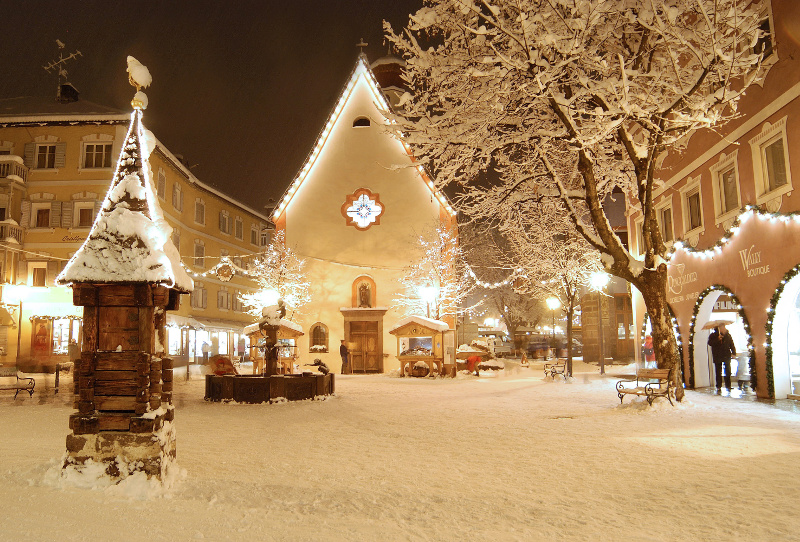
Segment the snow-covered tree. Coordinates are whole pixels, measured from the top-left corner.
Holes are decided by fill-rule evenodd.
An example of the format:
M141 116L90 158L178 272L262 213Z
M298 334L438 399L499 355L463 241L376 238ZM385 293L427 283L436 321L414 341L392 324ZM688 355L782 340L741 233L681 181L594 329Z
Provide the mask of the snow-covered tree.
M540 323L547 310L541 299L519 289L523 281L511 245L496 228L471 223L462 225L460 229L460 238L465 254L465 259L475 276L477 283L473 297L479 296L482 300L481 305L499 315L517 349L522 348L523 344L518 340L517 329L523 326L535 326Z
M641 292L652 320L654 344L660 367L671 369L679 400L683 395L677 347L668 312L666 296L667 250L658 228L653 202L658 166L668 150L686 141L693 132L720 124L736 114L736 101L759 74L760 55L755 53L763 7L749 0L429 0L410 20L407 28L397 34L386 24L387 36L406 61L406 76L410 91L401 101L402 109L396 125L416 154L431 170L440 185L457 182L468 189L467 212L496 216L506 207L531 205L558 197L575 229L600 253L605 270L632 283ZM644 246L633 255L613 231L601 204L616 186L623 190L634 208L642 212ZM497 183L469 184L482 172L493 168L501 174Z
M284 231L277 231L263 252L254 257L246 273L255 278L259 286L257 292L240 294L240 298L250 314L261 317L263 308L275 306L279 299L288 307L294 311L300 311L310 300L310 283L304 270L305 261L300 259L290 247L286 246Z
M447 317L455 317L461 307L462 303L475 287L474 281L467 275L463 260L463 251L458 241L457 226L439 224L430 227L418 235L417 243L422 249L422 255L416 263L404 269L401 281L403 288L393 299L393 307L405 315L424 315L438 320Z
M581 291L591 286L592 275L603 270L598 251L594 249L576 232L569 222L563 220L563 214L558 213L554 216L543 211L545 206L537 206L529 213L503 225L510 240L516 265L525 278L516 282L516 289L543 301L551 297L556 297L566 318L567 361L567 375L572 376L572 354L573 320Z

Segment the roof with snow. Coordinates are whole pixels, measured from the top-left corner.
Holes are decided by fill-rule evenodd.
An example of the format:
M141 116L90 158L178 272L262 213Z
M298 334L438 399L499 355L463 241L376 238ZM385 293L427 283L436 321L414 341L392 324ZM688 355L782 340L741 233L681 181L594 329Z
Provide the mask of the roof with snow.
M130 115L124 111L83 100L65 103L60 102L51 97L18 97L7 99L0 99L0 125L7 125L33 123L41 123L44 116L48 122L96 122L123 123L128 121Z
M326 143L331 132L357 84L362 81L368 85L380 110L391 111L391 106L382 92L373 72L370 68L364 55L360 55L346 85L340 95L333 110L318 137L316 143L307 157L302 168L282 197L272 216L273 222L282 215L308 175ZM455 213L443 193L435 189L433 183L421 164L417 164L416 168L421 178L437 200L454 217ZM409 146L404 142L402 142L404 149L413 163L416 161Z
M300 325L292 321L285 319L281 319L277 322L271 322L272 325L277 325L288 330L295 332L300 335L304 335L302 328ZM247 336L259 330L259 324L267 320L263 318L255 323L248 325L244 327L244 332Z
M449 324L442 321L415 315L411 315L404 318L397 322L393 328L389 330L389 334L400 329L409 324L416 324L432 330L441 332L449 330Z
M172 228L165 220L154 194L148 159L154 145L154 136L145 130L141 122L142 110L137 107L132 114L130 124L111 185L88 237L69 261L57 279L58 284L85 283L122 283L141 282L165 285L181 292L190 292L193 288L193 281L181 266L179 253L171 241Z

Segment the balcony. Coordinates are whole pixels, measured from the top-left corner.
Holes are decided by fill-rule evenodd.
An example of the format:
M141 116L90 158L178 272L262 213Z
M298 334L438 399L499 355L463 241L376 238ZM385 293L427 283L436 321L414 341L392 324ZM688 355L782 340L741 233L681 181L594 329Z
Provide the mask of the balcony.
M23 183L27 182L27 179L29 168L25 166L22 158L15 155L0 155L0 180L4 179L13 180Z
M0 243L7 242L10 238L15 239L17 243L22 244L23 240L23 231L22 227L18 225L16 221L12 219L7 219L0 222Z

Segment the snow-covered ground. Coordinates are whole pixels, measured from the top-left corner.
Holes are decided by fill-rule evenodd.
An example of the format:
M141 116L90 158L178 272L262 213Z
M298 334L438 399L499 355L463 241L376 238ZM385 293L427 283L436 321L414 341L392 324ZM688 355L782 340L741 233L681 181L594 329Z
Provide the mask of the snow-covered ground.
M51 390L14 401L6 391L0 397L0 540L118 541L205 540L315 541L322 540L472 540L800 540L800 415L761 404L691 392L675 409L660 398L652 409L643 400L619 406L612 377L600 377L594 367L578 364L574 382L543 380L540 363L528 369L436 380L384 376L337 376L337 395L326 400L258 405L208 403L203 401L204 383L199 376L175 382L178 462L184 476L168 492L156 497L110 489L80 489L54 483L52 474L64 451L71 400L67 385L55 398Z

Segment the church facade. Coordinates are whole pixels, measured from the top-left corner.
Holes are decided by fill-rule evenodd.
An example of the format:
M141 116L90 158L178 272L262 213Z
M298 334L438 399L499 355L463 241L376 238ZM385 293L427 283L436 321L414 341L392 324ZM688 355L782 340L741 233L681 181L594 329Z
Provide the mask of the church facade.
M352 371L356 373L380 373L399 368L397 339L388 333L406 314L393 306L393 300L404 288L401 281L405 269L420 259L422 252L417 240L422 233L442 225L455 227L455 213L411 155L404 143L391 135L384 112L398 95L396 87L397 70L379 61L370 67L363 55L358 60L314 147L272 216L276 229L284 232L287 245L303 260L311 287L311 302L290 317L302 327L305 334L298 339L297 352L301 364L320 359L337 372L341 366L339 347L343 339L349 348Z

